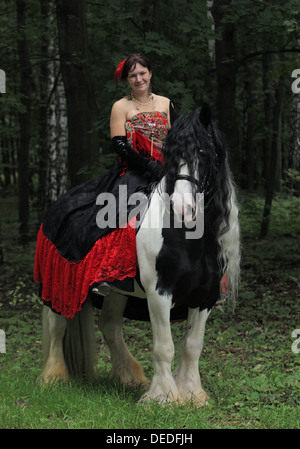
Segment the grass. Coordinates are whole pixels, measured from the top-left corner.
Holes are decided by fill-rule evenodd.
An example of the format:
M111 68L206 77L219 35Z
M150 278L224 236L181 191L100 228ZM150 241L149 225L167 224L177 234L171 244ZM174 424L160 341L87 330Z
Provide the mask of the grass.
M5 330L7 353L0 355L0 428L5 429L244 429L300 429L299 397L300 387L299 353L292 352L292 331L300 327L299 305L300 287L299 268L300 262L299 249L300 245L299 220L300 201L296 198L278 197L274 204L269 238L260 241L256 239L263 203L261 197L248 195L241 198L241 219L243 235L243 247L242 282L239 300L234 312L217 308L213 311L207 323L204 348L200 363L203 387L210 393L209 406L199 410L192 405L162 407L156 404L141 405L137 402L143 391L137 388L125 388L112 382L109 378L109 353L98 331L98 376L94 382L86 382L71 380L48 388L42 387L35 381L42 370L40 305L32 279L32 269L34 253L34 240L25 248L16 245L14 238L16 232L14 204L5 205L5 218L2 224L2 235L7 235L3 244L4 262L1 267L0 298L0 329ZM125 337L129 347L143 366L148 376L152 377L151 352L151 331L149 323L125 322ZM176 346L184 329L184 323L174 323L172 328Z

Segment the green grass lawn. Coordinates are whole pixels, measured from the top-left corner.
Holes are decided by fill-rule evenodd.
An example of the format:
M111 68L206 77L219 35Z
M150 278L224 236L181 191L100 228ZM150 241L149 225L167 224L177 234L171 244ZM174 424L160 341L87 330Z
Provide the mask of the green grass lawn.
M278 198L274 203L272 223L269 237L262 241L255 239L258 232L263 201L256 196L241 198L241 218L243 237L242 279L239 299L234 311L216 308L208 319L203 353L200 362L203 386L210 395L209 406L199 409L191 405L162 407L157 404L142 405L137 402L143 391L137 388L125 388L109 380L109 353L98 330L98 376L93 382L71 381L55 385L50 388L42 387L36 382L42 367L40 304L32 278L32 270L34 254L34 241L24 249L14 243L16 231L14 209L6 206L6 212L2 226L4 261L1 266L0 297L0 328L6 332L6 353L0 353L0 429L153 429L300 429L299 389L300 383L299 354L292 351L292 332L300 327L299 303L300 291L299 267L300 263L299 198ZM144 367L147 375L152 377L151 352L151 331L149 323L125 321L125 338L132 352ZM185 323L173 323L174 344L178 345Z

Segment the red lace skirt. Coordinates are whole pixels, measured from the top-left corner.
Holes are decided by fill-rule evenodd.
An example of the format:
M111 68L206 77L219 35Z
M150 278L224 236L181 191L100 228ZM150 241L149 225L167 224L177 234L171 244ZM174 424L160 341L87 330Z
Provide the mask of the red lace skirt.
M80 311L85 300L86 300L90 287L95 283L105 281L109 283L118 280L122 280L128 277L135 277L136 273L136 232L133 219L125 228L118 228L108 234L97 240L91 249L84 258L77 262L70 262L60 255L56 247L44 234L42 225L38 233L34 269L34 280L42 285L42 290L41 295L43 300L51 302L51 307L56 311L62 314L67 318L73 318L76 312Z

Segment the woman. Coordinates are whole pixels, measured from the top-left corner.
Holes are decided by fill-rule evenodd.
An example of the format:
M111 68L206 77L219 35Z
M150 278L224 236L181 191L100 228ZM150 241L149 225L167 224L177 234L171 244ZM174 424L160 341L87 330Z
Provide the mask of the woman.
M150 83L152 76L151 66L145 57L141 55L132 55L120 63L115 74L115 81L120 77L126 81L130 89L129 95L116 102L112 107L110 126L114 150L135 167L143 167L155 177L160 179L162 174L162 167L150 161L154 159L156 162L160 162L162 158L159 149L161 148L163 139L166 136L167 130L176 116L175 112L168 98L156 95L152 93ZM142 154L151 159L148 161L136 156L136 153ZM130 146L126 145L127 139Z
M115 73L115 80L120 78L128 83L130 94L115 103L112 108L110 125L113 148L120 157L118 161L110 171L74 188L58 199L50 209L40 229L37 239L34 273L34 279L41 284L41 296L45 304L68 318L72 318L81 308L90 292L105 296L109 291L111 283L127 291L133 291L133 280L136 275L136 259L135 230L133 223L119 223L119 217L124 215L122 208L126 207L125 216L132 210L126 201L119 201L119 192L125 185L128 198L135 191L149 192L153 183L159 181L163 175L163 163L160 151L164 139L175 115L169 99L151 93L150 83L152 75L151 65L143 55L135 54L120 63ZM110 192L117 199L116 218L119 227L101 226L97 222L97 215L101 209L96 200L102 192Z

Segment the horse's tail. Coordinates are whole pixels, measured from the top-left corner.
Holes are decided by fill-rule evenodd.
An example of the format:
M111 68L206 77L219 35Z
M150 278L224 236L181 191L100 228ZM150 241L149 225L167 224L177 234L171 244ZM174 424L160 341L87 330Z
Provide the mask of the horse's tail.
M63 343L64 356L69 375L73 377L77 377L92 378L94 375L94 370L96 355L96 341L93 308L91 302L87 300L81 310L77 312L74 318L67 320L67 327Z
M226 207L229 212L228 219L228 227L224 233L219 236L218 240L220 247L219 260L220 264L223 268L223 274L226 274L227 288L227 292L231 300L235 301L237 296L240 277L240 262L241 258L240 249L240 229L238 215L238 209L235 188L230 175L228 176L228 187L229 193Z

